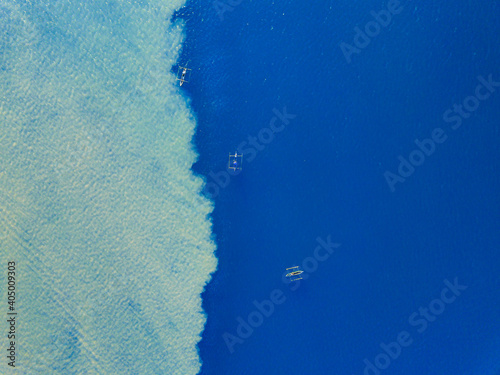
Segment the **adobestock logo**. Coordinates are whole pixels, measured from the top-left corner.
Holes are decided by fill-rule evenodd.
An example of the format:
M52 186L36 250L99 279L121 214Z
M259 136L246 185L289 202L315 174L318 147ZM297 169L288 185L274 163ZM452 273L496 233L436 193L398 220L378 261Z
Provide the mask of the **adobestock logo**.
M213 7L217 13L218 16L221 22L222 21L224 20L224 13L228 11L232 12L235 8L237 6L241 4L242 0L224 0L226 1L219 0L215 0L213 3Z
M267 126L260 129L256 136L249 135L246 141L241 142L237 147L237 152L243 155L244 165L253 161L259 152L265 149L275 138L275 134L282 132L290 122L297 115L288 113L286 105L281 112L274 107L272 111L274 115ZM215 173L211 170L208 175L212 181L207 182L204 189L205 195L212 199L218 196L221 190L227 187L230 183L231 177L240 174L242 170L230 171L222 170Z
M243 344L245 340L251 337L254 331L264 323L265 319L271 317L275 311L277 306L282 304L286 301L286 297L282 289L273 289L269 295L269 299L265 299L260 302L255 299L252 303L255 308L247 315L247 319L243 319L240 315L236 319L237 325L235 334L224 332L222 336L228 350L232 354L234 353L236 344ZM306 257L302 263L304 273L300 276L305 280L318 269L319 263L327 260L341 244L331 242L331 237L327 236L327 241L318 236L316 240L318 244L313 251L313 256ZM289 285L289 289L293 291L297 290L301 284L301 280L291 281L285 277L286 271L282 279L284 283Z
M459 284L456 276L452 284L448 279L444 280L445 287L441 291L439 298L433 299L426 307L420 306L418 310L410 315L408 319L409 326L416 328L416 332L420 334L427 330L431 323L435 322L438 316L444 313L446 306L454 302L461 293L469 287ZM403 348L408 347L414 342L411 333L407 330L402 330L396 336L396 340L388 343L380 343L381 352L371 360L364 358L363 362L365 366L363 371L363 375L380 375L382 371L387 369L391 364L394 361L402 354Z
M358 54L370 44L372 39L378 36L383 28L387 27L390 23L393 16L401 13L403 9L398 0L389 0L387 4L387 10L382 9L381 11L377 12L372 10L370 13L374 19L368 22L367 22L363 31L357 25L354 29L355 33L353 40L354 46L345 42L341 42L339 46L347 62L351 63L353 54Z
M383 175L388 185L391 192L396 191L395 187L397 183L402 183L414 173L417 167L421 166L425 162L426 158L432 155L436 151L437 145L445 142L449 138L445 131L442 127L437 127L431 132L431 136L422 140L415 139L414 143L417 147L409 153L407 159L401 155L398 156L399 164L396 173L389 171L385 171ZM479 108L481 101L487 100L496 90L500 86L500 82L494 81L491 73L486 80L483 76L476 77L479 82L474 91L474 95L470 95L463 99L462 104L454 104L451 109L446 110L442 117L445 123L453 123L450 127L453 130L457 130L462 124L464 119L470 118L468 117Z

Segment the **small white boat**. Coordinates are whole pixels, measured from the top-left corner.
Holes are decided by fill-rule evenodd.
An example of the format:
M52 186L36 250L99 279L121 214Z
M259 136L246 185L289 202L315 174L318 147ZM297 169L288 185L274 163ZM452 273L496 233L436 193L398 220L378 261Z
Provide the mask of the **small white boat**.
M178 76L177 80L180 81L179 85L182 86L184 82L189 82L188 80L189 78L191 69L187 68L187 64L186 63L186 67L179 66L178 69L177 78Z
M301 280L303 278L301 277L295 277L300 275L305 271L300 270L299 267L300 266L296 266L285 269L288 270L286 271L292 270L294 271L290 271L286 276L287 278L291 278L291 281Z
M229 153L228 168L229 169L234 171L241 170L242 168L243 158L243 154L238 154L237 150L234 154Z

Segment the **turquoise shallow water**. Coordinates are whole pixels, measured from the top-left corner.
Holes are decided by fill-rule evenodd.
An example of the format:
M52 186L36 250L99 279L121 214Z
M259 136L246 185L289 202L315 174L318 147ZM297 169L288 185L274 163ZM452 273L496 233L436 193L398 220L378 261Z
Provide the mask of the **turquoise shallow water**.
M182 22L169 22L172 12L183 2L113 3L48 2L44 3L4 2L0 5L0 65L0 157L2 164L0 175L1 265L13 259L17 264L18 282L17 365L19 374L195 374L200 366L196 345L204 325L200 294L216 263L209 219L212 203L199 195L203 180L193 176L190 168L196 157L191 141L196 122L169 70L178 57L183 37ZM8 373L6 361L1 360L1 373Z

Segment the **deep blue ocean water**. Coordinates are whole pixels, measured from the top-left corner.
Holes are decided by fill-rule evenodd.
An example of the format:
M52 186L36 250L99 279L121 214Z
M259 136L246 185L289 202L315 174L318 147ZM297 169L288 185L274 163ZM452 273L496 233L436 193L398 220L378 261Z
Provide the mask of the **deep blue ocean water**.
M214 199L215 209L212 215L219 267L203 295L208 318L199 351L203 364L201 374L500 374L499 306L499 157L500 87L467 114L460 127L445 121L442 114L475 94L479 76L500 82L498 2L442 1L438 5L400 1L401 10L348 63L339 45L344 42L354 46L355 26L362 29L374 18L370 12L387 9L387 1L303 3L298 1L242 1L220 18L212 2L191 1L176 15L187 22L181 59L194 69L186 90L198 122L194 143L201 157L192 169L214 186L216 174L224 186L227 155L252 136L270 135L266 130L275 115L273 109L296 116L256 152L246 150L242 174L230 177L228 185L206 193ZM407 160L416 147L415 139L430 138L437 127L448 137L392 193L383 173L397 173L400 155ZM232 346L232 354L224 341L225 332L237 337L238 317L246 321L255 308L252 301L269 299L273 290L283 291L283 302L250 335ZM318 236L341 245L294 290L281 279L287 266L308 266L303 259L314 256ZM408 321L420 308L429 308L435 299L440 299L446 280L467 286L451 303L434 302L434 311L444 308L423 328ZM388 344L407 331L412 343L392 358L380 356L382 343ZM368 370L378 357L380 368Z

